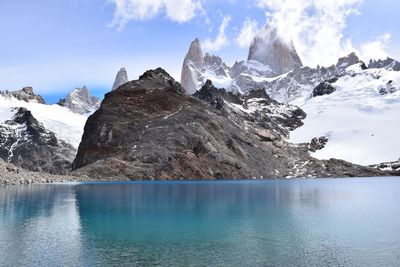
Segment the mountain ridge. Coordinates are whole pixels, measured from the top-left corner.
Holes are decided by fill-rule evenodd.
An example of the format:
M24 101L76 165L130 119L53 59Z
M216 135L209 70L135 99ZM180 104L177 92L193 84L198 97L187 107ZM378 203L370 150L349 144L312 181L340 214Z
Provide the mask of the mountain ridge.
M320 161L309 156L307 144L292 147L278 132L267 126L277 122L267 120L269 116L257 118L259 112L267 112L266 107L278 105L261 92L250 99L239 99L232 95L219 96L212 95L220 90L212 88L212 84L208 83L209 88L203 88L205 100L186 94L185 89L161 68L145 72L138 80L132 81L107 94L99 110L89 117L78 152L73 164L73 173L98 178L145 180L198 179L230 179L249 178L357 176L385 175L389 174L375 169L355 165L338 160ZM249 112L242 111L254 101L263 104L260 109ZM221 101L212 102L220 97Z

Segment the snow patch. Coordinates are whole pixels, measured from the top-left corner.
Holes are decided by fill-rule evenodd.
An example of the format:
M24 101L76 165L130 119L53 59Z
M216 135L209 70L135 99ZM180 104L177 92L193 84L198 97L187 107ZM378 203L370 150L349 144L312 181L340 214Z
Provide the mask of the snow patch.
M300 106L307 113L307 117L304 121L304 125L291 133L290 141L296 143L310 142L313 137L326 136L329 140L325 148L312 154L317 159L328 159L332 158L343 159L356 164L368 165L400 159L400 143L399 139L400 133L400 73L384 69L375 69L361 70L357 68L346 69L347 73L332 84L336 88L336 92L328 95L307 99L301 98L291 103ZM382 93L381 88L392 88L393 92Z

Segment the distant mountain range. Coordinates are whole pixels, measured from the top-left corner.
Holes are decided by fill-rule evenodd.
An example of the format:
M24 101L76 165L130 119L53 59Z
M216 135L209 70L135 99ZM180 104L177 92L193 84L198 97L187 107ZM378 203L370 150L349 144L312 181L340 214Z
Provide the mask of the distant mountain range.
M379 60L370 60L368 64L362 62L354 52L338 60L337 64L327 67L320 67L312 68L303 66L294 46L291 41L286 41L279 36L276 29L267 26L252 42L247 60L237 62L231 67L227 66L220 57L206 53L203 57L200 41L196 39L191 45L183 63L181 83L189 94L193 94L203 86L207 80L211 80L215 87L239 94L244 94L251 91L260 89L265 90L272 99L282 103L289 103L301 107L306 113L305 125L291 133L288 140L295 143L304 142L309 142L315 137L323 136L328 140L324 148L311 154L320 159L340 158L351 162L365 165L379 162L397 160L400 156L400 142L398 141L400 117L396 114L400 114L400 62L390 58Z
M275 28L268 26L254 38L249 50L248 58L229 66L219 57L202 51L201 42L197 39L192 42L183 63L180 84L161 68L145 72L138 80L129 81L127 71L123 68L117 73L114 84L103 101L91 95L87 87L76 88L56 104L50 106L28 86L20 90L0 92L0 157L3 164L14 164L28 170L59 174L70 174L101 179L214 179L297 177L370 176L399 174L400 143L398 139L400 132L400 63L393 59L375 60L363 63L354 52L340 59L334 66L313 68L304 66L292 42L281 37Z

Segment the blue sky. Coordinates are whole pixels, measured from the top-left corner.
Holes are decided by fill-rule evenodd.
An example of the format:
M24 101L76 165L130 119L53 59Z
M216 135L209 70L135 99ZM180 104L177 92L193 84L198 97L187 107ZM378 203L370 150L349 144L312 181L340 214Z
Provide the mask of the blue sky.
M100 96L109 90L120 67L127 67L129 79L135 79L147 69L161 66L179 80L182 61L192 40L197 37L203 42L206 50L219 55L230 65L236 60L246 59L250 37L269 20L290 17L293 21L283 20L286 35L293 38L305 64L314 66L318 61L322 65L329 65L339 56L354 50L364 55L388 55L400 60L400 49L399 22L397 13L400 8L400 2L395 0L320 0L250 0L246 1L234 0L78 0L0 0L0 90L16 90L28 85L33 86L35 91L45 96L48 102L54 102L77 86L87 85L92 92ZM298 10L306 11L299 15ZM243 38L238 42L239 35ZM310 20L314 26L310 27Z

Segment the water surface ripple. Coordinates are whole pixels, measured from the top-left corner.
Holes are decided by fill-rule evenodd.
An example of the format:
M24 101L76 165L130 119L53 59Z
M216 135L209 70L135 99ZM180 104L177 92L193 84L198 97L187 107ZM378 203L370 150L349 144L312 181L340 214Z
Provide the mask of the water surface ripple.
M400 266L400 178L366 178L360 179L337 179L201 182L150 182L12 186L0 189L0 266L98 266L121 265L148 266Z

